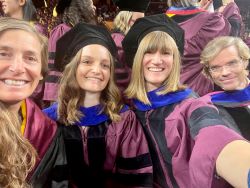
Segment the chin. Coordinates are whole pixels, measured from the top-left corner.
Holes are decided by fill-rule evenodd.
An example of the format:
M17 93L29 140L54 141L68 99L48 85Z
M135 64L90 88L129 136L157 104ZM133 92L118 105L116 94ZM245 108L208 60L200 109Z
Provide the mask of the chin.
M237 86L223 86L225 87L222 86L221 88L226 91L230 91L237 90Z

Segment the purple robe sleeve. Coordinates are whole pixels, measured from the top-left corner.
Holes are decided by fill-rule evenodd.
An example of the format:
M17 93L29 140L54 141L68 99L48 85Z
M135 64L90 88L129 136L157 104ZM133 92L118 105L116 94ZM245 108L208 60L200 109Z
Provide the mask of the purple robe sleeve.
M240 11L236 3L232 2L225 7L225 8L222 13L225 18L230 22L231 26L231 30L230 35L233 36L240 37L241 30L243 25L243 21L241 15L240 16Z
M213 85L211 81L203 75L202 70L203 67L200 63L200 55L203 49L208 42L216 37L221 36L225 36L230 34L231 26L229 22L225 18L222 14L216 12L212 13L204 12L184 22L180 23L180 25L185 31L185 38L184 55L182 60L181 81L182 83L186 84L190 87L201 96L213 91Z
M229 143L235 140L243 139L242 137L232 130L226 127L224 122L219 117L217 109L211 104L209 97L204 97L199 99L189 99L176 107L174 112L170 115L169 115L165 121L167 127L165 131L166 138L168 138L168 146L173 155L172 162L174 176L180 187L188 187L197 188L204 187L223 188L227 183L221 179L216 179L215 165L217 157L223 148Z
M130 178L134 178L141 182L142 182L141 186L150 185L152 182L152 164L147 143L146 139L141 126L137 120L135 114L130 110L121 114L122 120L117 123L112 123L109 127L107 134L106 140L107 144L106 149L106 161L104 167L106 169L114 168L111 170L115 173L119 174L121 181L125 181L129 182Z

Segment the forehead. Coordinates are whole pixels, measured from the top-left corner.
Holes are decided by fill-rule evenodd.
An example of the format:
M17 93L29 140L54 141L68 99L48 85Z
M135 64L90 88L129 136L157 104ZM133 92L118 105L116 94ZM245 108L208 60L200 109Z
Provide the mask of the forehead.
M23 51L32 51L32 52L40 54L41 52L41 43L36 35L33 33L19 29L8 29L10 30L6 30L0 33L0 48L3 48Z
M239 55L238 51L235 46L230 46L226 48L225 48L218 53L214 59L209 62L209 65L218 65L227 63L233 60L236 60L240 58Z
M82 49L82 56L86 55L94 57L103 56L105 56L110 57L110 53L108 49L105 47L101 45L97 44L89 44L91 45L84 46Z

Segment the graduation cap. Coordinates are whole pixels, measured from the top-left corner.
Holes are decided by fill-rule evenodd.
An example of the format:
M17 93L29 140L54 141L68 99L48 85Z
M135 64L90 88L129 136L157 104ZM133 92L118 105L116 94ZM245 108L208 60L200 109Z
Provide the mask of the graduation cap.
M56 7L56 12L59 14L63 14L63 13L65 9L66 8L70 6L72 0L58 0L58 3Z
M137 19L136 21L130 29L129 31L122 42L122 44L125 54L126 63L131 67L132 67L134 57L138 48L140 41L149 33L155 31L162 31L168 33L175 41L180 52L180 54L183 54L184 48L184 32L182 28L175 22L170 18L164 14L158 14L156 15L148 16L141 18Z
M78 23L71 29L67 32L57 41L56 46L56 51L55 60L54 64L56 69L60 71L63 71L66 64L68 64L71 60L77 53L79 50L85 46L92 44L99 44L107 48L114 57L116 57L117 53L116 45L115 44L108 30L102 26L89 24L85 23Z
M113 0L114 4L119 7L119 10L121 11L125 11L142 12L146 12L147 9L149 5L150 1L151 0Z
M43 7L47 7L47 3L46 0L32 0L33 3L36 9L43 8Z

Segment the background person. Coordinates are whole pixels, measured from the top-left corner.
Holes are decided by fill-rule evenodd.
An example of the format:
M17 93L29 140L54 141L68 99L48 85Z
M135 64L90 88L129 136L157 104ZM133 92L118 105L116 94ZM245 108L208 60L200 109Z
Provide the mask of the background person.
M118 86L122 93L127 87L129 83L130 79L131 70L128 66L125 61L124 52L122 46L122 42L125 36L126 35L130 28L138 18L144 17L150 1L148 0L139 0L135 2L136 1L128 0L119 0L114 2L119 9L119 12L114 19L112 33L111 35L115 42L118 50L118 60L115 65L115 78L117 86Z

